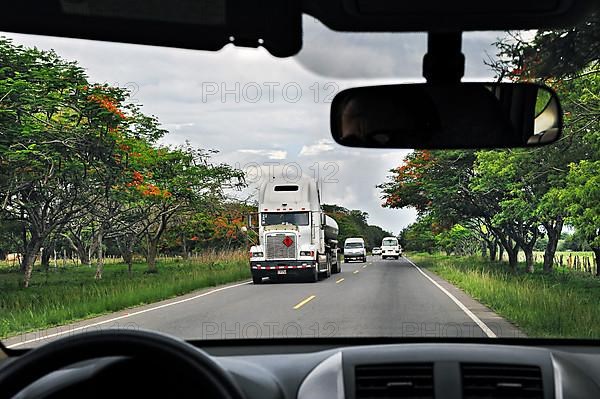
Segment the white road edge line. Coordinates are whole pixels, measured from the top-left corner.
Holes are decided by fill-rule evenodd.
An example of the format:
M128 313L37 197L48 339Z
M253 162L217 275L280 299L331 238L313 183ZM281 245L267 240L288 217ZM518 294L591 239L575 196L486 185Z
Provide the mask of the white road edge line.
M470 310L461 302L453 295L429 276L425 273L414 263L409 259L405 257L406 260L414 267L425 277L444 293L454 302L455 302L460 309L476 323L489 338L496 338L497 336L489 327Z
M28 340L7 346L7 348L14 348L23 345L51 338L81 330L94 327L141 314L191 301L211 294L253 283L250 281L246 281L246 282L219 288L188 298L172 302L146 309L98 322L70 329ZM37 333L35 332L31 332L24 335Z

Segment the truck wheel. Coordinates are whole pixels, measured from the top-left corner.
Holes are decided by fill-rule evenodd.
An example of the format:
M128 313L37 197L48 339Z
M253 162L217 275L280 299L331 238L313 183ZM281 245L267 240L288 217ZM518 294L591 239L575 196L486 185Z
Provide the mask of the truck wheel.
M337 260L335 264L332 268L332 272L333 274L337 274L340 273L341 269L341 266L339 260Z
M314 283L318 282L319 278L319 274L318 267L317 265L314 269L313 273L309 276L309 282Z
M252 278L253 282L253 284L257 285L262 283L262 277L253 276Z
M331 277L332 272L332 268L331 259L329 255L326 255L326 270L325 272L321 272L319 273L319 277L323 278L323 279Z

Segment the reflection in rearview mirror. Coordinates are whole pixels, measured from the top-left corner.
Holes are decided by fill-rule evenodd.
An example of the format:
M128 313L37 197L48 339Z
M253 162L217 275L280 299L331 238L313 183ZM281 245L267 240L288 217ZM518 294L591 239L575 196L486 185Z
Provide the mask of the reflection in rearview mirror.
M353 147L435 149L488 148L501 148L543 145L555 142L560 136L562 129L562 113L558 97L550 88L532 83L466 83L451 85L416 84L381 86L348 89L338 94L332 103L331 114L331 128L334 139L340 144Z

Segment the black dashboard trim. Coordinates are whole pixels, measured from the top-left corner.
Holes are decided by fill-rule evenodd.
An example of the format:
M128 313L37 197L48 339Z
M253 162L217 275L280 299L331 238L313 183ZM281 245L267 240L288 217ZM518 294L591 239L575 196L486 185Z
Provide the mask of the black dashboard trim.
M297 347L297 352L307 353L306 347L312 347L314 352L322 351L322 349L355 346L422 343L465 344L483 344L517 346L544 347L564 346L577 347L600 347L600 339L552 338L457 338L432 337L332 337L328 338L273 338L218 340L187 340L191 345L208 350L212 348L237 348L258 347L275 349L272 353L280 353L279 348L286 348L286 353L294 352L293 347ZM28 352L31 348L13 349L7 348L0 340L0 350L10 357L19 356Z

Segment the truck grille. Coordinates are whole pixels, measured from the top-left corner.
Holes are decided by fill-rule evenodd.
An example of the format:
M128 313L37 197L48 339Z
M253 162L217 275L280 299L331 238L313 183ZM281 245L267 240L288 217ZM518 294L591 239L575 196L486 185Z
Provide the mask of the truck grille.
M267 234L266 239L266 259L296 259L296 234L275 233L273 234Z

